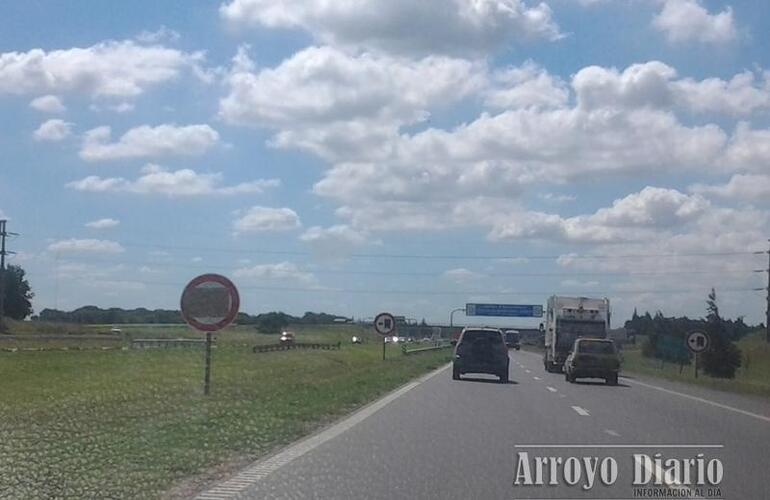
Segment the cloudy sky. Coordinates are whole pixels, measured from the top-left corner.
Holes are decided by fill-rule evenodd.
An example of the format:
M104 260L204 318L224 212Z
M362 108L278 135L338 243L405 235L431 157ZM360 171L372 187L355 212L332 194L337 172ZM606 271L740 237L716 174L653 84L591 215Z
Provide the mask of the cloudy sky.
M762 322L765 281L766 251L770 227L770 13L765 0L363 0L263 0L91 2L27 1L0 4L0 213L20 236L8 241L36 291L35 309L82 305L175 308L184 283L207 270L229 275L241 289L243 311L325 311L365 317L387 310L410 317L447 322L450 310L470 302L541 303L552 293L610 296L619 321L638 308L700 317L708 289L715 286L726 314Z

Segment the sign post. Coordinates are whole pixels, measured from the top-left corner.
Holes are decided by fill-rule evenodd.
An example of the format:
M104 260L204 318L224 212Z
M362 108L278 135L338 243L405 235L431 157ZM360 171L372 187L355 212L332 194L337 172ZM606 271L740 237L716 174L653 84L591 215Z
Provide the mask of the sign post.
M374 320L374 328L377 333L383 336L382 353L382 359L385 360L386 352L386 338L396 331L396 324L394 316L389 313L379 313Z
M239 310L240 300L237 288L228 278L217 274L203 274L190 281L183 291L181 298L181 311L184 321L193 328L206 334L205 341L204 395L208 395L210 391L212 333L225 328L236 318Z
M687 334L686 339L686 344L690 351L694 353L694 368L695 378L698 379L699 361L700 353L701 353L707 350L709 346L710 340L709 336L705 333L700 331L694 331Z

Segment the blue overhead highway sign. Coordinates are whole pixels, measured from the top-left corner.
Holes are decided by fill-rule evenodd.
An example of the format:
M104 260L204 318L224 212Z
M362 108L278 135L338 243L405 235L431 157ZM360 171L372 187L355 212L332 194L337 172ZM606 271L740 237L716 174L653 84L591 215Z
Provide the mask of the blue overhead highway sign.
M467 303L465 311L466 316L490 316L513 317L543 317L543 305L500 304L479 304Z

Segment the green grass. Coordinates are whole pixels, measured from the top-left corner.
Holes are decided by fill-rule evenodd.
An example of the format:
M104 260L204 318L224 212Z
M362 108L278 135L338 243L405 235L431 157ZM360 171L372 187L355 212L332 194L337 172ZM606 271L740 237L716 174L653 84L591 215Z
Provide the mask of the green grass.
M298 333L311 339L348 341L340 351L300 351L254 354L238 342L253 344L253 333L236 331L213 352L212 395L202 396L203 352L189 349L109 351L0 353L0 497L5 498L154 498L167 496L172 489L206 479L219 465L256 459L279 446L284 445L450 359L446 350L405 357L393 347L386 362L381 361L381 346L375 341L358 347L349 345L349 328Z
M770 397L770 345L765 340L764 333L756 333L742 339L737 343L743 354L743 363L736 375L735 379L718 379L707 376L700 369L698 379L694 375L694 367L690 365L685 365L681 375L679 365L671 363L665 363L661 365L660 361L643 357L639 349L631 350L627 349L624 353L623 372L636 373L654 376L676 381L695 384L722 390ZM641 341L636 343L641 346Z
M115 335L108 335L113 325L84 325L64 323L32 322L26 321L22 322L9 320L9 333L20 338L12 339L4 338L0 334L0 349L22 349L39 348L44 349L117 347L130 345L130 339L152 338L169 339L178 338L201 339L205 336L184 324L136 324L114 325L122 331L122 340L118 342ZM292 326L287 329L296 333L298 342L349 343L352 336L356 335L376 343L381 342L381 338L372 332L371 327L351 324L343 325L304 325ZM280 334L261 334L252 325L230 327L216 334L215 338L220 345L251 347L257 344L269 344L278 343ZM43 339L41 335L67 336L67 339ZM105 338L99 339L81 339L80 335L94 336L99 335Z

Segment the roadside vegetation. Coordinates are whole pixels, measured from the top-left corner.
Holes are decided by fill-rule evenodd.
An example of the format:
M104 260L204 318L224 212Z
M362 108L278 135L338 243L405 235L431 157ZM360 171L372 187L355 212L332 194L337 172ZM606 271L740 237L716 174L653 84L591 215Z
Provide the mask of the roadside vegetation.
M138 350L41 351L0 352L0 473L0 498L159 498L175 493L183 497L231 466L247 463L308 433L449 360L449 351L428 352L413 356L403 356L398 348L390 347L387 361L381 361L381 345L373 335L364 333L364 345L350 345L350 336L362 333L362 326L346 325L295 329L303 341L344 343L339 351L297 351L254 354L249 347L258 342L275 342L276 336L254 333L253 327L237 327L221 333L213 357L211 396L202 396L203 352L196 348ZM128 334L142 336L196 336L186 327L178 325L157 327L132 325ZM81 327L80 333L99 327Z
M696 380L693 365L674 362L643 356L639 345L643 338L637 338L637 347L627 346L624 352L623 371L630 374L637 373L659 377L670 380L695 384L721 390L770 397L770 343L766 343L764 331L757 331L744 337L736 343L741 353L741 366L736 370L734 379L716 378L708 375L701 370Z

